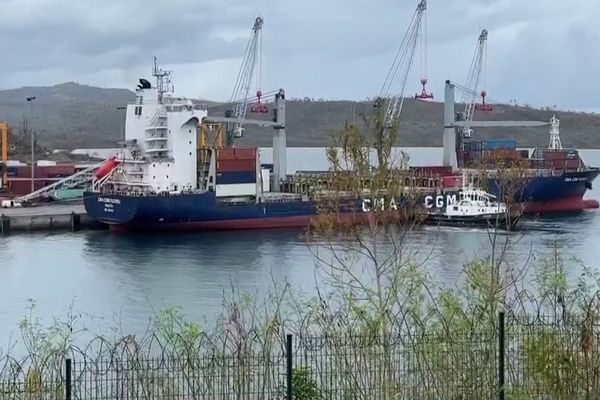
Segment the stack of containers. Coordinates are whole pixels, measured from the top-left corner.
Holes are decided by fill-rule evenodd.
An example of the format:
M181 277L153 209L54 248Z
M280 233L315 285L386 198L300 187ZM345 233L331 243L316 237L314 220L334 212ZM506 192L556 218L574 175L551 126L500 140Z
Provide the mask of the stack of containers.
M479 163L482 157L482 141L470 141L468 142L464 142L463 145L464 150L462 154L458 154L460 159L462 155L464 166L471 166L475 165Z
M245 196L256 195L257 187L257 148L226 148L217 150L216 169L216 193L218 197Z
M579 169L581 163L577 150L546 150L543 155L544 159L544 167L550 169L573 170Z
M487 164L495 164L496 162L509 163L519 158L520 154L516 149L517 144L515 139L487 139L482 142L482 157L485 159Z

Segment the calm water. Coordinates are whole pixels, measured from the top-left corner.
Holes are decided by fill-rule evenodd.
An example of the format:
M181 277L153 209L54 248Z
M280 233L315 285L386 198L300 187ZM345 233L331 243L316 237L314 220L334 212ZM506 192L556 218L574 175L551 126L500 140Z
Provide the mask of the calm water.
M85 232L73 234L52 234L0 236L0 350L4 348L11 334L18 334L18 322L25 313L30 299L37 301L37 313L46 323L53 317L63 317L72 303L76 312L88 313L93 329L102 331L118 323L127 331L139 332L144 330L153 311L165 305L180 305L191 318L200 320L205 316L209 318L220 308L223 293L229 293L232 286L254 292L271 285L272 281L290 280L298 288L310 293L314 289L315 260L300 231L278 231L255 232L197 233L158 235L117 235L106 232ZM600 214L593 211L570 216L556 217L526 222L523 237L510 254L516 260L525 260L533 247L538 255L548 253L555 240L562 245L567 256L580 258L586 265L595 267L600 259ZM425 261L435 277L449 285L455 284L465 261L474 255L485 253L488 238L486 231L431 227L420 230L410 235L409 245L415 252L415 258ZM325 169L327 165L322 149L289 149L288 164L291 170ZM441 158L441 149L410 149L412 164L430 164ZM585 161L592 165L600 165L600 151L581 151ZM600 198L600 190L595 188L588 197ZM269 162L271 155L263 151L263 161Z

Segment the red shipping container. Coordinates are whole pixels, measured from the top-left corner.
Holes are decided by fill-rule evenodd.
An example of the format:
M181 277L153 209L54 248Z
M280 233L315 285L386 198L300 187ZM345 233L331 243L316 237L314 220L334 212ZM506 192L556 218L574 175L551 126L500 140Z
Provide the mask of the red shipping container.
M219 172L231 172L252 171L256 171L256 159L235 159L233 160L217 160L216 165L216 170Z
M26 179L22 180L9 180L9 191L11 194L19 196L31 193L31 181ZM35 191L42 188L47 185L45 180L35 180L34 185Z
M223 149L219 149L217 155L217 160L243 160L256 159L257 153L257 148L225 148Z
M18 166L17 169L17 177L22 178L30 178L31 176L31 167L29 166ZM36 166L35 168L34 166L34 177L37 178L46 178L47 174L46 167L40 167Z
M460 176L444 176L442 181L443 187L460 187L462 183L462 177Z
M54 166L50 166L44 167L46 174L46 176L50 178L55 177L67 177L72 175L75 173L75 169L74 165L58 165Z
M547 150L544 154L544 159L547 160L565 160L567 155L567 152L563 151L558 151Z
M567 170L568 169L578 169L580 166L580 160L576 159L569 159L565 161Z

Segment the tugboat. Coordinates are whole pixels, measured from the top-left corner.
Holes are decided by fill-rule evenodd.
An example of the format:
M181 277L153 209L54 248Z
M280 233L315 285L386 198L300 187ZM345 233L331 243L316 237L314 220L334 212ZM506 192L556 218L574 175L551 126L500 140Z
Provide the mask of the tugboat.
M496 227L507 230L512 230L516 225L521 217L510 212L506 203L497 201L496 196L476 187L471 184L467 185L463 184L463 188L459 193L457 202L447 204L443 210L429 211L425 214L424 223L429 224L451 226L471 226Z

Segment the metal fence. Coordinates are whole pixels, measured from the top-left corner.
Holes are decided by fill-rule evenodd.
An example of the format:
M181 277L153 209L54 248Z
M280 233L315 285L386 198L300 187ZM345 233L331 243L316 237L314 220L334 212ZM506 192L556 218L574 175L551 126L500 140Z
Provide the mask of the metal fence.
M336 336L302 337L287 335L276 351L256 351L214 352L207 354L193 353L184 357L143 357L116 353L99 359L87 357L72 358L56 355L46 360L30 360L25 367L6 358L0 368L0 399L49 400L124 400L269 399L291 400L338 399L600 399L600 357L597 326L588 321L564 322L512 318L507 322L502 313L492 328L483 331L447 330L417 335L413 333L383 336Z

